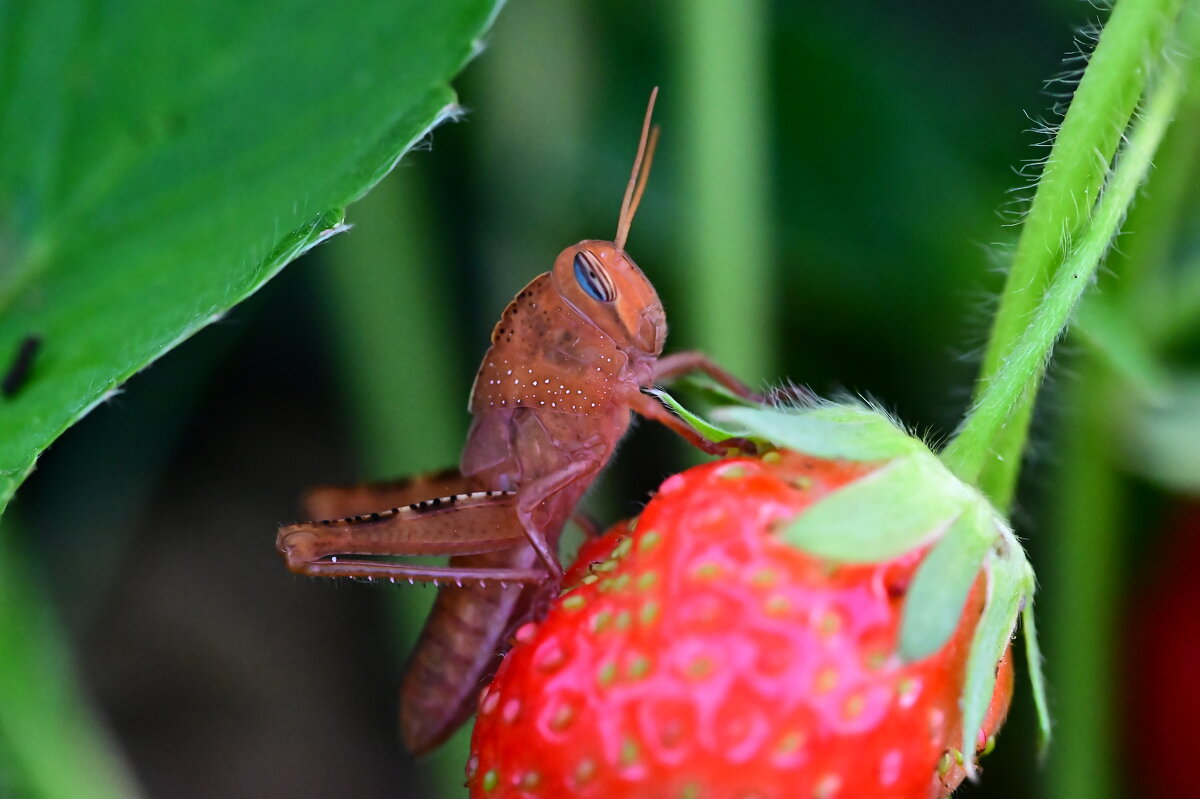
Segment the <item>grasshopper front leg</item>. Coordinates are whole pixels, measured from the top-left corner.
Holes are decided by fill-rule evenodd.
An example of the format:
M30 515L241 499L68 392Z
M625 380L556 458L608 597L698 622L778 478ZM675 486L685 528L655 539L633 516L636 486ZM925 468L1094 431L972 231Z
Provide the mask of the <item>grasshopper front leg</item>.
M695 351L681 351L658 359L654 368L654 379L656 383L669 382L689 374L698 373L705 375L737 397L752 403L767 404L783 401L800 402L812 402L816 396L806 388L793 385L785 385L763 394L753 390L719 365L703 352Z
M570 491L572 484L587 486L591 483L601 464L583 449L576 453L576 460L522 487L517 494L516 513L530 543L556 582L562 579L564 572L557 556L556 545L565 520L569 517L582 491Z
M695 447L710 455L723 456L730 448L725 444L708 440L679 417L669 411L655 399L637 390L629 392L627 401L631 409L646 418L658 422L679 435Z
M765 398L720 366L707 355L699 351L690 350L678 352L659 358L654 364L654 382L668 382L691 373L698 372L707 376L738 397L757 403L763 402Z

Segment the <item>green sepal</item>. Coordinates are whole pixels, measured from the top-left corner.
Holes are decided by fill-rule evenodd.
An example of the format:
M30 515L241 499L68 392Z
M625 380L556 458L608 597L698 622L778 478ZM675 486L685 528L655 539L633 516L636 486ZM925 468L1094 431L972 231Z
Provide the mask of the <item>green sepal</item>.
M783 409L760 407L729 407L716 409L713 414L719 423L743 429L776 445L817 457L858 461L880 461L927 449L923 443L911 436L883 414L869 407L852 404L821 403L806 407Z
M960 702L962 710L962 733L961 750L964 754L967 775L973 778L975 771L975 740L982 726L995 689L998 665L1011 639L1022 604L1032 587L1032 572L1019 545L1011 535L1005 535L1002 552L992 554L988 559L988 594L985 607L975 631L968 656L965 681Z
M732 438L747 437L745 432L737 432L725 429L715 425L687 409L668 393L660 389L648 388L644 392L654 396L696 430L700 435L709 440L718 443Z
M1033 605L1034 580L1031 572L1026 590L1025 602L1021 615L1029 679L1032 690L1038 725L1038 745L1039 755L1044 756L1051 739L1051 726L1043 667L1043 661L1035 625Z
M927 449L897 459L815 502L779 532L780 541L808 553L841 562L879 562L893 558L935 539L965 510L973 498L969 490L955 479Z
M919 566L906 596L899 636L900 656L908 663L929 656L941 649L950 638L959 624L967 597L980 571L987 553L999 537L994 514L981 502L966 507L950 528L932 548Z

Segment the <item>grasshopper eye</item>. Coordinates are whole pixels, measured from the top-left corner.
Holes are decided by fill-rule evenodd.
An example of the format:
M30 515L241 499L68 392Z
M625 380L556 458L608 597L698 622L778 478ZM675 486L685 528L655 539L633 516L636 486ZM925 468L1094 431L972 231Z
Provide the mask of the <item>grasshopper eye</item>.
M597 258L587 250L582 250L574 256L574 272L577 281L586 293L593 298L601 302L612 302L616 296L616 291L611 279Z

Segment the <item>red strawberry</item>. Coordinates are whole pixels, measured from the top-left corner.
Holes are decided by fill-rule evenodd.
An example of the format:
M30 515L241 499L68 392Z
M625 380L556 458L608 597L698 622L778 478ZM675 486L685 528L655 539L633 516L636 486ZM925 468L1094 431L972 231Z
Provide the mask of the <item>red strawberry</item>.
M821 459L779 451L759 459L739 458L708 464L669 478L635 524L621 525L585 547L545 621L518 630L516 644L481 697L467 776L472 797L899 797L945 796L963 779L961 703L968 652L984 603L985 579L977 578L949 640L930 656L907 663L898 655L898 634L907 591L930 543L877 563L836 564L783 542L778 532L813 503L876 472L880 465ZM1013 681L1006 656L977 745L982 750L1006 713Z

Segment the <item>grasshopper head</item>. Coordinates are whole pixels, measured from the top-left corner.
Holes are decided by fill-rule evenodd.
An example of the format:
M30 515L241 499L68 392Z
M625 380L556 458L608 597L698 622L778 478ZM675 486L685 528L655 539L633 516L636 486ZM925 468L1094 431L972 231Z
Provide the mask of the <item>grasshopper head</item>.
M656 357L662 352L666 335L665 313L655 289L631 257L611 241L586 240L565 249L557 257L552 274L555 285L561 295L583 315L610 337L622 349Z
M658 137L658 127L651 128L651 121L657 90L656 86L651 93L644 120L637 153L621 207L615 241L586 240L564 250L556 260L552 274L555 285L561 295L613 340L618 347L634 355L641 354L655 358L662 353L666 335L665 313L655 289L624 249L631 223L644 192Z

